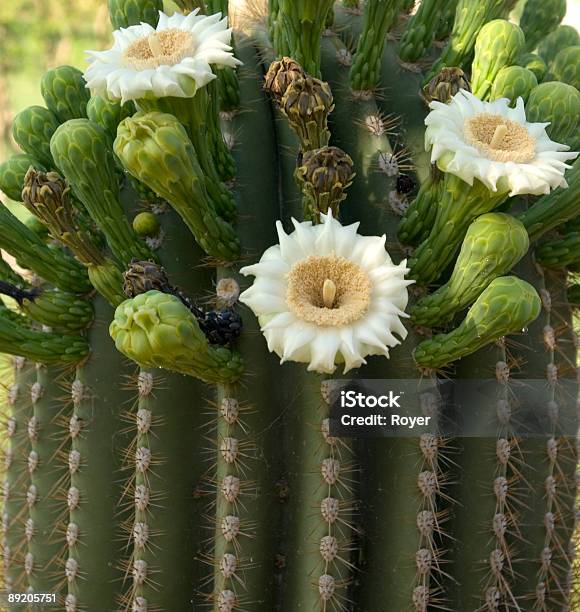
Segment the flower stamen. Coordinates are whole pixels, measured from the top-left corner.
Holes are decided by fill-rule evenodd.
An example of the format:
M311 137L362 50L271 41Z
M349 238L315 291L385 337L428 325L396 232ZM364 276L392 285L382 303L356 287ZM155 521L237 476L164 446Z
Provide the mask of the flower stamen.
M124 62L130 67L137 70L153 69L163 65L173 66L181 62L185 57L194 55L194 43L193 38L189 32L178 28L171 28L154 32L145 37L137 39L127 47L123 54Z

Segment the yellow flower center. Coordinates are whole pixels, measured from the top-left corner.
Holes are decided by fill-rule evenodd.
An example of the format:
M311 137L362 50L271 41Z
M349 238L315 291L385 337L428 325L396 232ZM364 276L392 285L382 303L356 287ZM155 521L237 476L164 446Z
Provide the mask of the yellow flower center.
M365 315L370 303L372 284L366 273L356 264L341 256L332 255L328 256L311 256L293 265L289 273L286 299L289 309L300 319L319 326L339 327L349 325Z
M148 36L139 39L130 44L124 52L123 57L128 66L137 70L151 69L164 65L176 65L185 58L192 55L195 47L193 37L189 32L176 28L171 28L152 33Z
M535 139L530 135L525 127L519 123L497 115L482 113L467 120L464 125L464 134L467 141L489 159L502 162L528 163L535 158Z

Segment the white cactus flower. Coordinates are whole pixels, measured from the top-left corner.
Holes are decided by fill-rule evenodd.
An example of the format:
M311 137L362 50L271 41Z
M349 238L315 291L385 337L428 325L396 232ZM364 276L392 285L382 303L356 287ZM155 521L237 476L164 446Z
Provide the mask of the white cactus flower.
M425 140L426 151L431 149L431 161L436 164L445 172L452 173L471 185L476 178L494 192L507 192L511 195L524 194L547 194L554 188L567 186L564 176L565 169L571 167L564 162L576 158L577 153L569 151L569 146L551 141L545 130L548 123L527 123L523 99L518 98L515 108L509 108L509 100L504 98L489 102L483 102L466 90L460 90L451 100L449 104L434 101L428 106L432 109L425 120L426 127Z
M114 31L114 45L106 51L87 51L89 66L84 74L87 85L94 94L110 99L125 101L145 98L176 97L185 98L194 96L197 90L216 78L211 67L234 67L242 63L233 56L231 45L231 30L227 26L227 18L222 18L220 13L208 16L198 14L199 8L185 16L177 12L170 16L161 12L157 28L145 23Z
M337 363L344 363L344 372L362 365L368 355L389 355L389 348L401 343L394 334L404 339L407 333L401 321L408 301L407 286L413 282L404 278L408 271L405 260L395 266L385 248L386 237L357 235L358 223L343 227L330 213L321 216L321 225L293 220L295 230L289 234L285 233L280 222L276 223L280 242L266 250L258 263L242 268L241 274L256 276L252 286L241 294L240 301L249 306L257 316L270 351L281 357L281 362L290 361L308 363L308 370L323 373L334 373Z

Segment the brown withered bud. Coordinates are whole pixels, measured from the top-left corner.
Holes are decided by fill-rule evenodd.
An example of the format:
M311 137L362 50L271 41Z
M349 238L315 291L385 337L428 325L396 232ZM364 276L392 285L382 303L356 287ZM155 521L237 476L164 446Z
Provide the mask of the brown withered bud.
M287 57L283 57L282 59L273 61L270 65L268 70L265 76L264 89L271 94L275 102L279 105L290 84L297 79L305 77L306 74L301 66L294 59Z
M448 103L454 95L458 93L461 89L471 92L471 88L470 83L466 75L461 68L455 67L444 67L436 76L431 79L423 89L423 97L426 102L437 101L444 103Z
M124 283L123 286L124 293L130 298L151 290L155 290L166 293L175 294L175 290L170 284L165 269L161 266L153 262L133 259L128 269L123 274Z

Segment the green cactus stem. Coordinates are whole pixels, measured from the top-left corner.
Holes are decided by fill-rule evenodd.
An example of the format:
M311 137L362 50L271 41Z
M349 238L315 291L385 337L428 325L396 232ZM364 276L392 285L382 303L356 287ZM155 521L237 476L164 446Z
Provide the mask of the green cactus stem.
M22 201L22 191L24 184L24 179L30 167L42 172L46 169L30 155L26 154L15 154L6 161L0 164L0 189L11 199L18 202Z
M574 266L580 263L580 232L571 232L562 236L562 239L548 241L539 245L536 250L536 260L544 267L556 269L562 269L570 266Z
M469 226L450 279L435 292L421 299L411 310L411 316L414 324L430 327L440 326L451 320L454 315L472 303L494 278L508 273L517 262L527 253L529 246L528 235L522 223L510 215L499 213L488 213L480 216Z
M28 442L27 433L27 425L32 412L30 397L30 386L36 381L36 373L33 361L27 361L21 357L13 357L12 362L13 366L13 381L7 390L7 412L6 427L7 446L4 455L3 510L2 519L3 543L3 563L5 587L8 592L17 592L24 590L22 582L24 575L22 564L26 543L21 523L27 513L27 494L28 480L25 466Z
M39 106L31 106L19 112L14 118L12 130L13 138L24 152L34 157L43 166L48 169L55 169L55 164L50 149L50 142L51 138L59 126L59 121L55 114L46 108Z
M489 22L482 27L477 36L475 44L475 51L471 74L471 83L473 94L483 100L489 99L493 83L501 69L512 65L515 60L524 51L525 39L522 30L516 25L506 20L497 19Z
M426 181L422 183L418 193L405 212L401 220L397 230L397 235L402 244L417 245L427 238L437 214L437 208L442 185L440 174L435 167L432 174Z
M580 212L579 194L580 190L580 161L576 160L565 176L568 183L568 188L559 188L537 200L530 208L519 215L519 219L525 226L531 241L535 241L549 231L576 217Z
M559 25L556 29L551 32L538 44L537 53L548 66L552 63L557 54L562 50L570 46L575 46L580 44L580 36L576 28L570 25Z
M220 98L218 82L214 80L207 85L209 89L209 99L210 103L207 109L207 123L209 127L207 131L208 143L214 163L220 179L225 182L231 180L235 175L235 164L231 154L227 147L220 130L219 118L220 104Z
M210 107L215 111L206 86L198 90L192 98L173 98L169 97L152 100L146 99L139 100L138 104L141 110L149 112L160 112L174 115L182 123L193 146L200 166L203 172L205 188L218 213L226 220L232 220L236 214L235 202L231 193L223 183L221 183L215 161L212 156L208 141L221 138L220 134L215 132L220 123L215 120L208 124L207 115ZM210 130L214 130L213 136L209 136Z
M494 100L500 98L509 98L511 107L515 106L517 98L521 97L526 103L532 90L537 86L538 82L536 77L533 71L519 66L506 66L498 72L493 82L489 99Z
M466 183L454 175L447 173L444 177L440 190L439 199L436 216L428 238L422 243L413 255L409 263L411 271L409 276L416 280L418 284L427 285L437 280L458 250L461 243L470 224L477 216L492 211L506 199L507 193L490 192L488 188L476 179L473 186L469 187Z
M404 33L399 43L398 52L400 59L405 62L415 62L422 58L430 48L438 32L441 22L441 16L449 14L450 10L454 11L458 0L445 0L441 2L437 0L424 0L420 4L418 9L408 22Z
M278 38L275 42L278 53L290 56L300 64L307 73L316 77L320 77L320 39L326 23L327 14L332 8L333 0L319 0L315 2L308 0L278 0L278 10L277 17L279 21L277 28L279 28Z
M31 449L27 459L31 484L36 490L36 502L29 506L28 517L25 524L25 532L28 545L25 567L30 587L37 593L56 593L61 598L63 583L60 576L60 569L64 561L63 556L64 551L58 536L58 523L67 512L65 500L58 496L62 478L62 470L58 469L57 461L58 453L67 454L68 448L62 448L60 419L61 415L58 404L64 382L62 372L58 372L58 366L47 367L37 363L35 383L31 386L30 393L33 415L28 424L28 433ZM74 462L75 457L69 454L69 461Z
M159 19L159 11L163 10L163 0L108 0L108 9L109 15L113 29L117 30L142 23L147 23L155 28Z
M87 119L75 119L62 124L52 137L50 147L56 162L76 196L80 199L89 214L103 233L111 250L123 265L127 265L133 257L144 258L153 258L151 251L135 234L122 208L113 155L110 149L110 140L103 128Z
M38 236L11 214L4 205L0 205L0 248L4 249L14 256L22 267L32 270L40 275L46 280L63 290L75 293L87 293L91 288L83 268L78 262L59 249L47 247Z
M458 0L454 0L453 2L447 4L446 10L441 12L439 16L437 28L434 34L435 41L444 41L449 37L452 31L458 2Z
M218 215L204 188L202 171L197 159L195 151L184 129L174 116L162 113L144 113L140 112L131 118L125 119L119 127L118 134L114 147L116 154L130 173L170 203L182 218L202 248L211 256L220 261L232 261L239 256L239 241L231 225ZM159 167L166 167L166 172L159 172Z
M473 352L485 345L507 334L521 331L539 315L541 303L536 291L529 283L515 277L508 276L494 279L482 293L469 310L464 320L457 328L446 334L441 334L423 342L416 348L414 355L416 363L421 367L433 369L441 368L447 364Z
M547 71L547 67L546 63L542 57L535 53L525 53L516 59L516 64L533 72L539 84L542 81Z
M520 21L520 26L525 34L526 42L526 50L533 51L541 40L556 29L566 14L566 0L527 0Z
M350 73L350 84L353 91L367 91L374 90L379 86L381 62L388 32L393 25L401 8L402 0L369 0L365 6L363 28L354 57Z
M550 70L546 80L553 80L568 84L579 90L580 84L580 45L568 47L558 52L550 66Z
M70 66L60 66L44 73L41 82L41 93L48 109L54 113L60 124L71 119L83 118L87 117L86 110L87 104L90 98L90 93L86 86L82 71Z
M445 66L452 67L468 68L471 61L476 39L480 31L486 23L492 20L506 17L513 3L511 0L458 0L453 27L449 40L440 57L431 68L425 80L425 84Z

